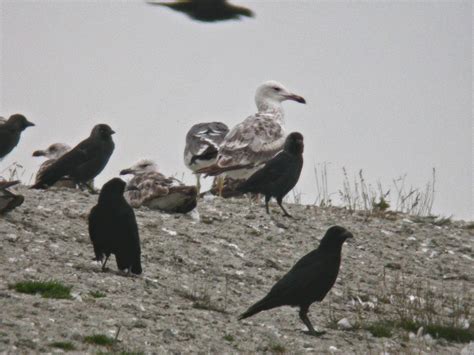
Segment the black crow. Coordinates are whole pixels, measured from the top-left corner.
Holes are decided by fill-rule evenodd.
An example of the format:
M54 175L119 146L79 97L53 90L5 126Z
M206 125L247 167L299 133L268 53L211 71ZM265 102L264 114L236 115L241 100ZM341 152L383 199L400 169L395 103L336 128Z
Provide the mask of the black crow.
M253 13L250 9L240 6L231 5L227 0L179 0L174 2L154 1L148 1L149 4L165 6L173 10L184 13L191 18L198 21L207 22L214 22L235 19L240 19L241 16L254 17Z
M102 268L104 271L109 255L114 253L118 269L123 271L126 270L135 274L141 274L142 270L140 258L141 252L138 228L134 212L123 196L126 184L124 181L118 178L114 178L104 184L100 192L97 205L92 208L89 217L89 233L93 246L96 260L102 261Z
M265 164L261 169L257 171L237 188L241 192L261 193L265 195L266 212L269 213L269 209L268 204L272 196L275 197L285 216L292 217L285 209L282 204L283 199L288 192L295 186L299 179L303 164L303 151L304 147L302 134L297 132L293 132L286 138L283 150Z
M310 335L319 335L323 333L316 332L307 315L310 305L316 301L321 302L332 287L336 280L340 266L342 245L347 238L354 238L352 234L344 228L339 226L334 226L328 229L320 243L319 247L303 257L292 267L290 271L279 280L265 297L252 306L244 313L240 315L239 319L247 318L262 311L286 305L300 308L299 313L300 318L307 327Z
M0 125L0 159L4 158L8 154L16 147L19 142L22 131L26 129L27 127L34 126L34 124L26 119L26 117L20 114L15 114L10 116L8 120L1 124Z
M24 201L24 196L15 194L6 189L20 183L20 181L0 181L0 215L8 212L21 205Z
M63 155L44 170L36 183L31 188L45 188L52 185L65 176L69 176L75 183L89 187L88 182L96 177L105 167L114 149L114 143L111 136L115 133L107 124L98 124L93 128L89 137L84 140L71 150Z

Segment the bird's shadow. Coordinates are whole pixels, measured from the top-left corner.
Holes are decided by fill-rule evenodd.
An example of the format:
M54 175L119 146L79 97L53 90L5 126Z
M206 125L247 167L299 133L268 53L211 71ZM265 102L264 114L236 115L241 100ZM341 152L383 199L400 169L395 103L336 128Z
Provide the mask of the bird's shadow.
M306 330L300 332L304 333L303 334L315 337L320 337L326 334L326 331L317 331L313 332Z

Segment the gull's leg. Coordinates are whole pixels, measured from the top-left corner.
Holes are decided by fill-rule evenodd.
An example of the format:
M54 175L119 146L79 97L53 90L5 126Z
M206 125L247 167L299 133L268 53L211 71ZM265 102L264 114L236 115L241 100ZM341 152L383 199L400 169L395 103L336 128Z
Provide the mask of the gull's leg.
M222 197L222 193L224 188L224 177L222 176L217 176L217 184L218 196L221 197Z
M197 194L199 195L201 189L200 176L202 174L196 174L197 183L196 184Z

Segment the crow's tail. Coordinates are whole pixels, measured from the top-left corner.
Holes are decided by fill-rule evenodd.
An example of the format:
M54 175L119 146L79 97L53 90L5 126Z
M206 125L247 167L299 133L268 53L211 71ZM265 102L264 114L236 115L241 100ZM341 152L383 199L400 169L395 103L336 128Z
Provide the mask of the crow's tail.
M252 316L262 311L270 309L274 307L274 306L270 304L270 303L266 296L265 298L264 298L253 305L245 312L240 315L238 319L241 320Z

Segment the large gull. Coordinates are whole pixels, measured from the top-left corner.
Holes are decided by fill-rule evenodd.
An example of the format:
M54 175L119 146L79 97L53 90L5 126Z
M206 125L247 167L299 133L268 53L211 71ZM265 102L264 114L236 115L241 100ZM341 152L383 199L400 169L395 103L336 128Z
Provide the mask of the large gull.
M35 183L40 181L46 169L54 163L58 159L66 153L71 150L71 147L66 144L62 143L54 143L47 148L43 150L38 150L34 151L32 155L35 157L44 157L48 158L40 166L35 178ZM68 178L62 179L55 184L56 186L75 187L75 184Z
M275 81L267 81L257 88L255 98L258 112L248 117L231 130L220 146L216 163L208 167L200 169L196 172L212 176L223 174L234 179L247 179L267 161L283 149L286 136L284 126L284 112L281 103L287 99L301 103L306 103L304 98L291 92L281 84Z
M155 209L170 213L185 213L189 212L195 208L197 203L197 190L195 186L185 186L182 182L175 178L169 178L160 173L155 162L149 159L142 159L131 167L120 172L120 175L132 174L133 178L127 183L125 197L132 207L137 208L143 205L151 209Z
M185 164L191 171L195 172L200 169L213 165L216 161L219 147L222 142L229 131L228 126L221 122L209 122L205 123L200 123L193 125L186 135L186 139L184 153L184 160ZM197 178L197 189L200 190L200 174L196 174Z

